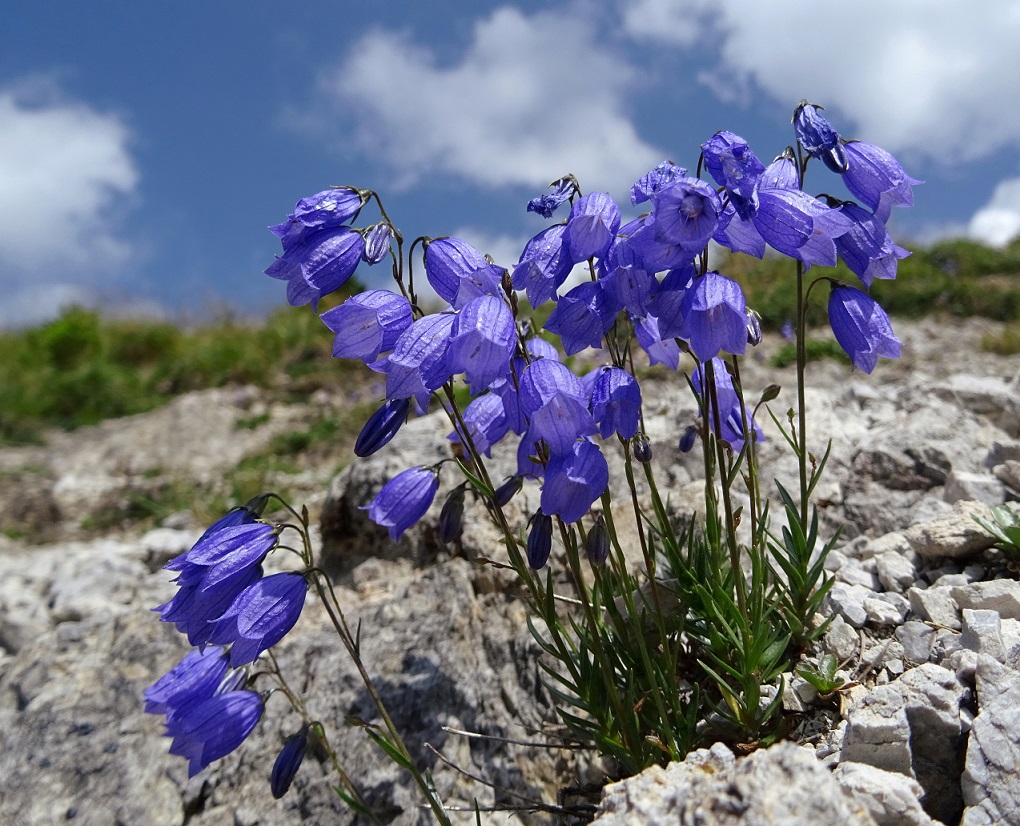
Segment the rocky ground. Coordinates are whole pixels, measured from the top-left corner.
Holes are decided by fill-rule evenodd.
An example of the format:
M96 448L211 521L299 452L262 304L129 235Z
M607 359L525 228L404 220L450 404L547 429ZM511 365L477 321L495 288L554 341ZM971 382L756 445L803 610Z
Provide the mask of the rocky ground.
M844 539L828 563L837 581L825 610L836 615L822 651L837 655L851 687L832 700L818 699L801 679L790 674L783 708L800 722L796 740L739 759L721 744L593 795L602 823L656 822L669 810L670 822L713 824L880 823L1019 823L1020 589L1015 570L975 525L971 515L1020 496L1020 360L981 353L977 345L985 323L930 321L897 324L905 356L867 376L830 361L813 366L808 396L813 437L832 436L832 457L817 495L824 532L844 523ZM52 438L46 446L0 450L0 742L0 823L259 824L351 822L332 794L327 766L310 759L283 801L268 797L267 778L276 752L298 723L282 698L271 698L262 726L242 748L189 782L184 761L167 755L159 718L142 714L141 691L188 650L180 637L149 612L173 593L161 564L192 544L208 515L200 502L151 526L109 520L126 502L180 485L208 492L279 435L352 402L339 393L294 406L244 388L193 393L161 410ZM587 799L563 797L564 788L597 788L603 778L591 755L458 735L451 728L531 743L545 738L551 714L521 603L507 579L477 558L498 555L497 539L480 509L470 514L462 546L450 553L434 539L439 504L396 546L357 510L398 470L445 455L446 424L432 416L412 421L385 452L334 475L338 457L328 454L266 479L307 499L322 525L320 560L333 573L351 622L361 621L364 656L410 745L431 768L444 800L453 805L511 808L525 799L553 804ZM373 715L351 666L312 601L278 655L319 718L335 723L338 752L374 802L389 807L398 823L427 822L410 787L344 717ZM646 423L660 480L678 513L694 510L702 493L697 458L676 451L676 438L696 412L677 380L646 380ZM776 411L792 404L793 368L770 368L766 356L782 342L766 340L762 359L746 359L743 382L753 393L774 382L784 386ZM761 460L778 479L795 479L793 465L773 427ZM482 814L482 822L556 822L555 813ZM427 741L457 766L496 785L495 790L458 773L423 748ZM526 486L514 507L534 506L538 492ZM512 459L497 450L496 467ZM475 822L467 811L454 822Z

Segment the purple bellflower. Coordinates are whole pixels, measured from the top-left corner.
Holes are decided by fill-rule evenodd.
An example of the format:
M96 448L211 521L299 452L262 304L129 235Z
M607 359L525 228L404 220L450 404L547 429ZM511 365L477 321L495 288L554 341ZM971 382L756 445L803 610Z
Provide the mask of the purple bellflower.
M810 156L821 159L830 170L838 174L846 173L848 166L848 160L838 133L818 111L821 107L809 103L805 100L798 105L793 120L799 143Z
M658 319L653 316L648 316L635 322L635 333L638 343L648 356L650 365L663 364L674 370L678 369L681 349L672 336L664 338L660 333Z
M333 357L359 359L367 363L374 362L384 352L391 350L402 333L410 327L413 321L411 308L407 298L387 290L366 290L348 299L338 306L323 313L321 318L328 328L336 334L332 351Z
M569 453L552 456L547 466L542 487L540 506L543 512L552 515L558 515L564 522L571 523L578 521L587 513L593 502L601 496L609 482L608 464L599 447L587 439L575 441Z
M656 238L679 246L692 253L700 251L707 243L715 231L723 207L714 189L703 181L685 178L660 191L652 198L654 209L652 218Z
M287 299L292 306L299 306L311 303L315 306L321 297L337 290L352 276L361 260L365 245L364 239L359 232L345 227L316 231L304 241L292 246L264 272L271 277L288 282Z
M620 265L610 270L600 281L602 285L608 309L615 313L621 309L625 309L631 314L639 317L646 314L648 303L658 290L659 285L654 276L637 266Z
M430 241L425 248L425 261L426 277L439 296L457 309L480 295L500 295L502 291L501 282L503 269L486 261L483 254L461 239L446 237Z
M251 734L264 712L264 703L260 695L252 691L240 690L215 695L187 709L187 713L171 716L167 721L165 734L173 738L169 753L189 759L189 777L193 777L215 760L222 758L236 749Z
M464 372L474 394L480 393L491 383L509 372L509 364L517 343L516 328L512 311L502 299L493 295L485 295L468 302L459 312L454 323L449 348L449 369L454 373Z
M586 436L596 433L598 428L588 409L588 401L581 382L564 364L548 359L539 359L531 363L524 371L520 381L520 393L522 406L531 423L529 434L525 439L529 449L534 442L544 440L553 455L568 453L579 436Z
M616 367L605 367L597 372L591 396L591 408L594 419L599 425L601 438L607 438L615 432L624 439L630 439L637 431L639 423L641 396L640 388L637 381L624 369Z
M441 542L445 544L453 543L461 537L463 530L463 521L466 483L456 487L448 496L441 510L438 525L438 536Z
M213 696L228 671L228 658L224 649L217 646L208 646L202 650L195 649L145 691L145 712L170 716L178 709L182 709Z
M869 143L858 141L851 141L844 145L849 165L843 179L848 190L873 211L880 221L887 222L892 206L913 206L912 186L922 183L908 175L898 161L886 151Z
M713 240L734 252L739 252L756 257L760 259L764 257L766 243L752 220L743 220L737 215L733 200L725 206L720 218L719 224L713 236ZM756 194L755 201L755 216L757 213L759 200Z
M254 523L262 514L271 496L270 494L261 494L248 501L245 505L236 507L232 509L209 527L195 544L196 546L202 543L211 535L224 528Z
M558 288L563 284L572 269L573 263L565 240L566 224L557 224L542 231L529 241L522 253L520 260L513 270L512 281L514 290L525 290L531 307L537 307L554 297Z
M575 287L559 299L555 308L544 325L545 329L560 336L565 353L569 356L588 348L601 349L603 336L612 326L616 315L606 301L601 282L586 281Z
M865 287L870 288L874 279L895 279L897 270L897 261L910 255L909 251L900 247L893 242L883 222L867 210L852 202L841 204L841 212L853 222L850 230L836 239L837 250L849 269L858 275Z
M552 521L550 516L544 513L540 508L532 515L527 544L527 555L529 567L536 571L543 568L547 562L551 552L552 542Z
M368 510L370 519L378 525L388 528L391 539L398 540L408 528L417 523L430 508L438 488L438 474L432 469L419 466L404 471L386 483L370 504L361 508Z
M217 620L210 636L210 642L230 646L230 664L234 668L254 662L262 652L278 644L298 620L304 604L307 585L303 574L292 572L274 574L261 579L241 592L221 618Z
M319 230L330 229L342 226L353 220L367 200L368 195L350 187L340 187L323 191L298 201L293 212L284 223L269 228L281 241L285 252L295 245L302 243Z
M555 191L544 194L530 200L527 206L527 211L536 213L549 220L557 208L578 192L576 180L571 175L550 183L550 188Z
M590 563L597 566L603 565L607 561L610 551L610 540L604 517L600 515L586 537L585 544L585 554Z
M503 399L495 393L487 393L472 400L462 414L463 421L475 449L487 457L491 457L491 448L505 437L510 429ZM453 443L463 445L464 449L468 450L468 441L463 438L458 428L447 437Z
M868 294L850 286L836 286L831 290L828 305L829 321L837 341L858 368L870 374L876 365L879 357L899 358L901 341L894 334L887 314Z
M695 279L691 287L683 293L680 313L683 319L679 336L687 340L698 359L705 361L713 358L721 351L738 355L745 353L747 342L747 331L746 300L738 283L715 272L709 272Z
M649 200L659 192L687 176L687 170L669 161L663 161L654 169L647 173L633 185L630 192L631 201L634 206Z
M735 452L739 452L743 449L748 429L746 423L750 423L755 442L764 442L764 436L759 426L750 416L750 411L743 417L741 404L724 361L718 357L711 360L713 372L720 427L717 432L715 411L709 410L709 422L711 430L723 441L727 442ZM707 386L703 380L706 369L704 364L698 366L690 378L695 389L708 407ZM684 450L685 441L692 446L695 436L690 436L688 431L681 440L679 449Z
M621 223L621 215L619 207L607 193L595 192L584 196L574 203L568 219L564 236L573 263L581 262L593 257L604 257L611 246Z
M307 747L308 741L307 729L302 730L288 738L277 757L274 763L270 778L270 786L272 795L276 799L282 798L289 789L303 761Z
M749 220L757 211L758 200L756 185L765 168L744 139L728 131L720 131L701 146L706 169L718 184L725 187L731 203L742 220Z
M452 312L427 315L415 321L398 339L391 354L379 363L386 376L386 394L389 399L414 398L419 408L423 410L427 408L431 394L452 377L453 372L449 365L449 341L456 317Z

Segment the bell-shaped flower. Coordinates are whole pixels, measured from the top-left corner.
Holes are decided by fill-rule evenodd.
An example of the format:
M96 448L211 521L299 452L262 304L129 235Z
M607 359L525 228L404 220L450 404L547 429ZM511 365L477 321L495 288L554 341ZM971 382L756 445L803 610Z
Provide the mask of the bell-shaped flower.
M308 743L308 736L306 728L302 728L302 730L288 738L277 757L270 775L270 784L272 796L276 799L282 798L289 789L304 758Z
M746 300L739 284L714 271L695 279L691 287L684 292L681 307L682 322L680 337L688 340L697 358L704 361L714 358L721 351L737 355L745 353L747 342Z
M682 243L659 237L654 224L653 216L647 216L643 221L622 244L629 248L635 260L642 268L651 273L656 273L683 267L689 264L701 250L689 247Z
M425 261L426 277L438 295L457 309L480 295L500 295L502 291L501 282L503 269L486 261L483 254L461 239L446 237L429 241L425 250Z
M616 314L607 304L601 282L586 281L575 287L559 299L555 308L544 325L545 329L560 336L565 353L571 355L590 347L601 350L603 335L612 327Z
M625 309L632 315L640 317L648 313L648 303L658 290L659 285L654 276L642 268L627 265L625 266L616 266L600 279L608 309L615 313L621 309Z
M307 584L301 573L286 572L267 576L242 591L215 625L209 637L211 643L230 645L230 665L235 668L255 661L262 652L277 644L293 627L300 615L304 604Z
M323 191L298 201L293 212L284 223L269 228L281 241L285 251L296 244L303 242L319 230L336 228L347 224L355 218L367 200L368 194L350 187L338 187Z
M215 760L222 758L236 749L251 734L264 712L264 702L258 693L242 690L218 694L189 708L187 714L175 715L167 720L166 735L173 738L169 753L189 759L189 777L193 777Z
M386 401L368 420L357 438L354 449L354 454L362 458L372 455L384 446L389 443L406 421L410 406L409 399L395 399Z
M691 252L698 252L703 248L716 230L722 205L714 189L703 181L685 178L656 194L653 198L654 209L652 217L656 238L679 246Z
M596 192L584 196L574 203L568 219L564 236L573 263L581 262L593 257L603 257L608 251L620 227L621 214L618 206L608 193Z
M744 139L730 131L720 131L701 146L706 169L716 182L725 188L729 196L729 200L742 220L749 220L757 210L758 201L756 187L758 181L765 168Z
M748 424L756 442L764 442L764 436L759 425L752 418L749 410L742 406L724 361L718 357L710 361L713 368L715 395L718 407L719 430L716 426L716 414L710 405L710 398L704 376L707 372L705 364L700 364L691 376L692 383L703 403L709 410L708 420L711 428L721 440L728 443L734 451L739 453L743 448L748 430ZM689 427L680 441L680 451L690 450L697 435L696 429L692 435Z
M658 319L653 316L647 316L636 321L634 327L635 333L638 343L648 356L650 365L662 364L674 370L678 369L681 350L673 337L664 337L660 334Z
M900 163L891 154L872 144L860 141L851 141L844 145L848 161L848 168L842 180L849 191L874 212L877 218L885 224L893 206L913 206L912 186L923 183L907 175Z
M411 326L413 319L410 304L403 296L387 290L367 290L351 297L338 306L323 313L321 318L328 328L336 334L332 351L333 357L359 359L367 363L375 361L384 352L391 350L402 333Z
M515 290L525 290L531 307L537 307L554 297L557 290L567 278L573 266L569 250L565 242L566 224L557 224L540 232L528 242L512 275L512 285Z
M316 304L321 297L337 290L352 276L361 260L365 245L364 239L360 232L344 227L317 231L305 240L292 246L264 272L271 277L288 282L287 299L292 306L299 306L310 303Z
M370 519L378 525L388 528L391 539L398 540L408 528L417 523L430 508L438 488L438 475L433 469L419 466L404 471L386 483L370 504L361 508L368 510Z
M365 236L365 247L361 259L370 265L375 265L384 259L389 251L392 232L389 224L381 222L371 227Z
M870 374L876 366L878 357L896 358L900 356L900 341L893 332L888 316L878 303L866 293L848 286L836 286L831 290L828 305L829 321L837 341L858 368Z
M383 360L382 369L386 374L386 396L391 399L414 398L421 409L426 409L432 392L439 388L455 374L450 367L448 354L451 332L456 319L455 313L439 313L427 315L417 320L397 339L392 353Z
M720 245L734 252L739 252L762 259L767 245L755 225L753 220L742 220L736 213L734 205L731 201L725 207L720 217L720 222L713 236L713 240ZM756 215L759 201L756 196L755 206Z
M573 176L567 176L551 183L550 187L554 191L534 198L528 202L527 211L536 213L549 220L557 208L572 197L577 191L577 183Z
M535 512L530 521L530 526L527 543L527 555L529 567L536 571L542 569L547 562L551 552L552 542L552 521L550 516L544 513L540 509Z
M609 481L608 465L599 447L587 439L575 441L568 453L560 455L554 454L547 465L542 486L540 505L543 512L552 515L558 515L564 522L571 523L580 520L605 490Z
M553 455L568 453L578 437L594 434L598 428L588 409L588 401L581 382L564 364L548 359L540 359L531 363L524 371L520 381L520 393L522 406L531 423L529 431L531 443L543 439Z
M884 224L869 211L852 202L846 202L841 205L841 212L853 222L849 231L836 239L837 250L849 269L859 276L865 287L869 288L875 279L895 279L897 270L897 261L910 255L909 251L897 246L893 241Z
M170 715L177 709L185 709L191 705L213 696L228 671L228 658L224 649L216 646L208 646L201 650L196 649L187 654L180 662L144 691L146 713Z
M476 450L487 457L491 457L491 448L505 437L510 429L503 400L497 393L487 393L472 400L465 409L461 417L470 440L464 438L460 425L447 437L453 444L462 444L467 451L469 444L473 444Z
M624 439L630 439L637 431L640 416L641 394L639 384L627 371L617 367L604 367L597 372L591 395L591 408L593 416L599 426L601 438L607 438L615 432Z
M659 192L687 176L687 170L669 161L663 161L654 169L644 175L633 185L630 192L631 201L634 206L649 200Z
M245 505L236 507L232 509L209 527L195 544L196 546L202 543L211 535L216 533L223 528L234 527L245 524L251 524L262 515L272 494L261 494L248 501Z
M516 328L512 311L502 299L495 296L486 295L474 299L465 305L456 316L449 347L449 369L454 373L464 372L474 394L478 394L496 379L508 373L510 360L517 344Z
M810 156L821 159L830 170L838 174L846 173L848 166L848 160L837 132L825 118L817 111L822 108L805 100L800 103L795 112L793 121L799 143Z

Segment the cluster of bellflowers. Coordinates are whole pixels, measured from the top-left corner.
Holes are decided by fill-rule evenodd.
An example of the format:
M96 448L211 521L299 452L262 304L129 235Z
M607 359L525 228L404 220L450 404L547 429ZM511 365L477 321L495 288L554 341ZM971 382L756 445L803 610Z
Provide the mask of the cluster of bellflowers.
M177 592L168 602L156 608L162 621L173 623L195 649L145 691L145 712L165 715L166 736L172 738L170 753L189 760L189 778L236 749L250 735L263 716L266 697L254 689L254 666L261 654L280 642L296 623L304 605L307 585L305 573L287 572L264 575L262 562L279 546L282 528L259 520L270 497L266 493L231 511L214 523L188 551L172 559L164 568L176 573ZM271 788L276 797L283 795L300 765L308 738L304 729L288 739L277 760L271 776Z
M766 166L739 135L720 130L701 146L701 163L713 184L666 160L632 186L630 202L649 211L624 224L619 205L605 192L582 193L573 175L552 183L550 192L530 201L527 209L549 219L568 204L569 215L532 237L510 271L458 238L422 239L425 277L447 307L424 315L403 280L401 258L389 243L400 236L387 220L361 229L350 226L373 193L348 187L333 188L299 202L287 222L273 228L285 251L265 273L285 281L291 305L311 304L348 281L360 262L377 263L390 251L399 292L367 289L320 316L335 335L333 356L360 360L384 377L386 400L362 430L354 452L367 457L392 439L412 410L425 412L433 395L462 376L474 399L455 416L450 439L464 456L489 456L492 447L508 437L518 438L518 474L492 493L503 505L527 477L541 482L540 510L533 516L528 562L540 569L548 559L551 516L570 524L581 519L608 486L609 472L600 441L615 436L633 445L636 459L649 454L640 431L641 391L627 357L611 344L625 329L651 363L678 369L682 353L692 354L697 365L691 381L700 394L711 375L721 413L718 437L739 452L749 432L762 436L743 406L720 357L742 354L761 338L760 323L737 282L707 267L708 242L761 259L768 246L810 267L835 265L840 257L861 283L843 284L829 278L828 316L835 338L857 368L870 373L880 357L897 358L901 347L884 310L867 292L874 280L895 278L898 260L909 254L893 242L885 226L892 207L912 205L914 181L890 153L863 141L843 139L812 103L800 103L793 118L800 152L822 160L858 201L813 196L803 191L798 154L790 148ZM425 514L437 493L439 467L414 467L390 480L367 507L369 516L396 540ZM555 302L544 329L558 336L565 355L606 347L611 363L579 378L560 358L560 352L518 318L517 292L524 292L533 308ZM441 535L456 534L464 490L456 489L439 521ZM591 278L560 294L567 277L579 264L587 268Z

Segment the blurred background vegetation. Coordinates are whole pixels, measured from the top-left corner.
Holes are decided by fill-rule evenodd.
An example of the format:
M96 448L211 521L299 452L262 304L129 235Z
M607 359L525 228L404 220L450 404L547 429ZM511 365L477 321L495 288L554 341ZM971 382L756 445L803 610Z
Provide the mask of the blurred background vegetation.
M225 317L207 325L184 329L167 322L108 319L93 311L70 307L57 319L37 328L0 333L0 443L23 444L39 441L44 428L54 426L69 429L151 409L186 391L232 384L250 384L278 389L297 400L318 387L336 387L343 376L358 372L358 365L331 358L332 334L307 307L278 309L260 324ZM939 314L983 317L1007 323L1001 334L985 337L986 350L1007 354L1020 352L1020 242L1020 238L1004 249L993 249L967 240L948 241L913 250L913 255L901 262L895 282L876 281L871 292L894 318ZM759 312L765 327L776 331L789 318L795 302L794 281L787 260L759 260L734 255L721 270L744 285L749 305ZM825 323L824 296L813 297L809 323L820 326ZM363 287L351 281L345 293L321 302L320 313ZM831 275L849 284L857 284L856 277L841 265ZM818 345L819 356L831 355L832 345Z

